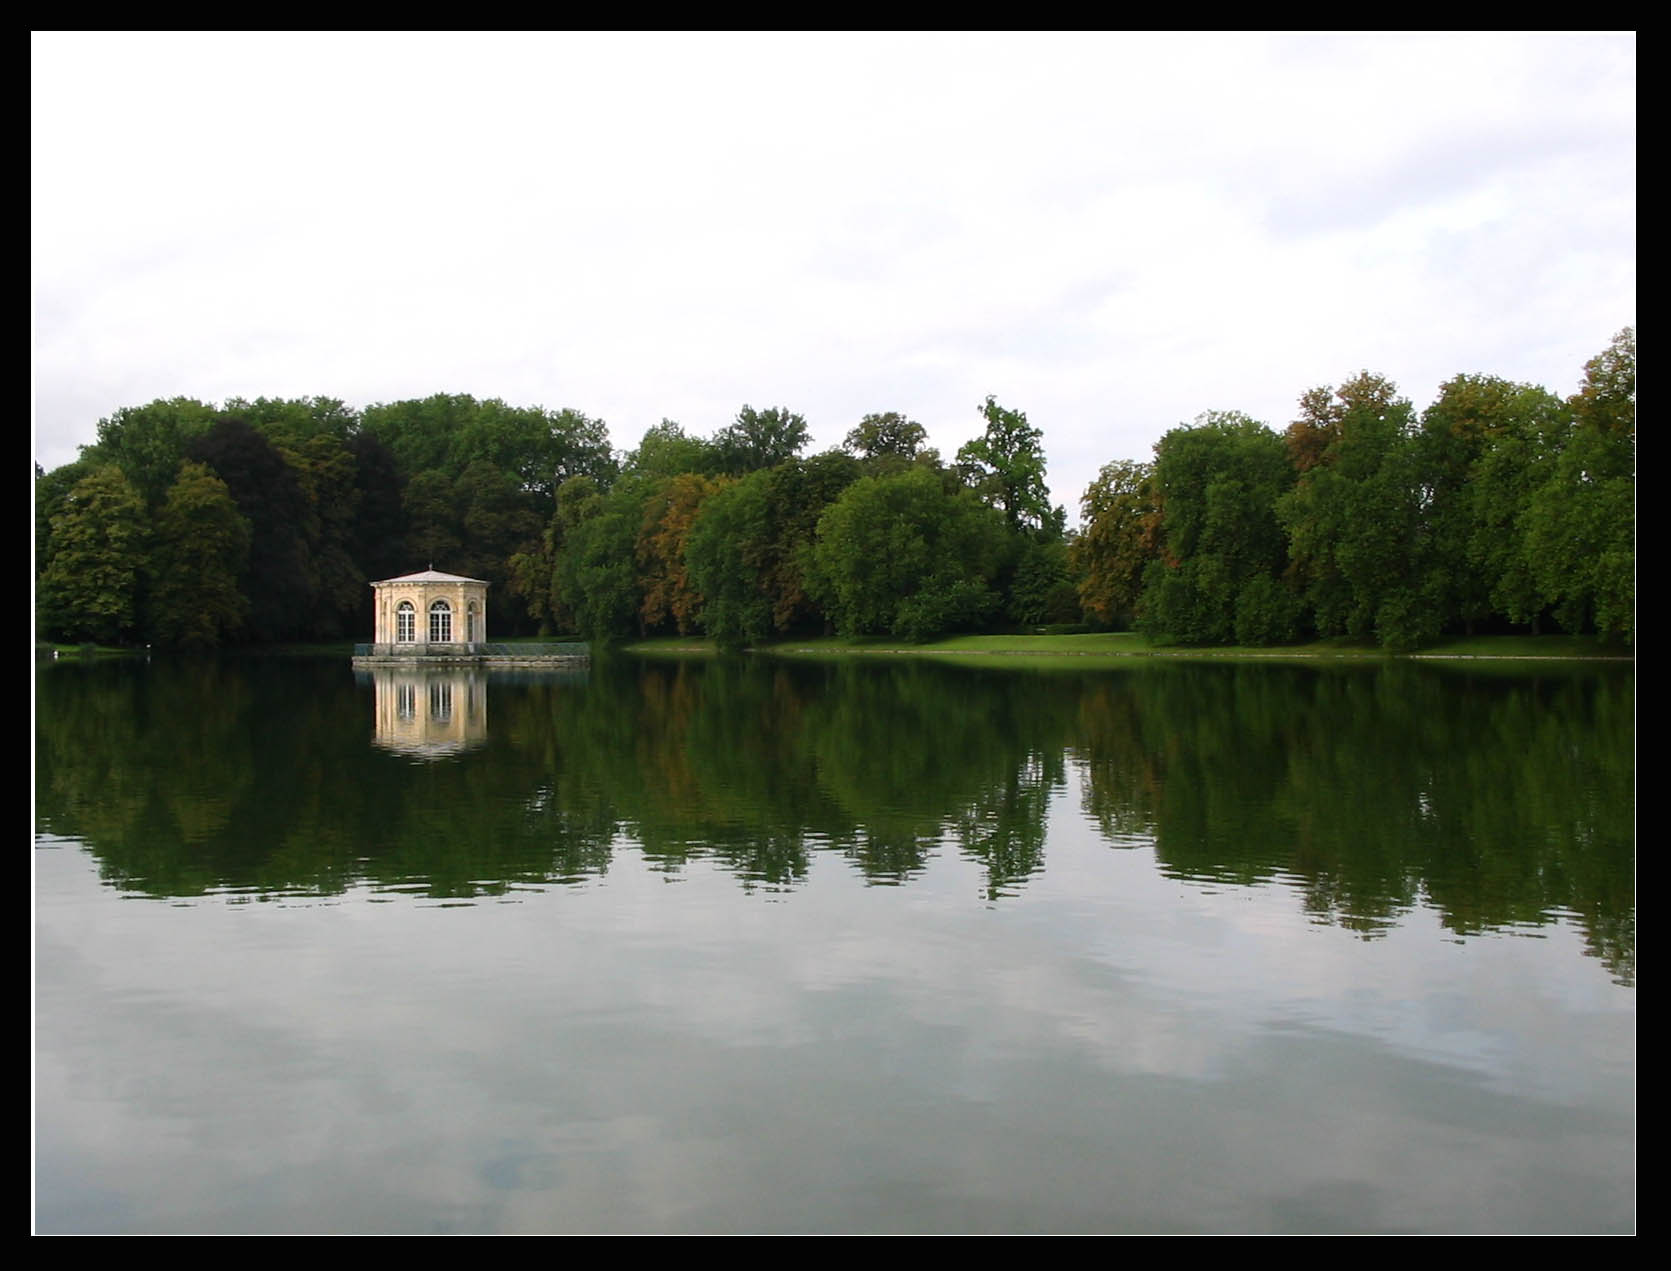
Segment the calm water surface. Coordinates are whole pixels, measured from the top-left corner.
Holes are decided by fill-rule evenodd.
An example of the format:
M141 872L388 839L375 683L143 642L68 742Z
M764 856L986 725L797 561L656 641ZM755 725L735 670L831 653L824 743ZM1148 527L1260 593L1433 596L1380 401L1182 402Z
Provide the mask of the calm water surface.
M810 664L602 662L583 674L360 675L329 661L50 665L36 677L36 1224L41 1231L1044 1231L1631 1231L1635 1226L1634 672L1546 665L1534 674L1400 664L1353 667L1144 663L1081 674L879 661Z

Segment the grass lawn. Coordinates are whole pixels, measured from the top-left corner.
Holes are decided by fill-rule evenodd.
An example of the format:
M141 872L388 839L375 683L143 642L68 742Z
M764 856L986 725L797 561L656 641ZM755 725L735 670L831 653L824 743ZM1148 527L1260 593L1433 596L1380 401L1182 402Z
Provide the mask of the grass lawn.
M1205 648L1157 644L1136 632L1065 635L963 635L917 644L886 637L820 637L782 641L757 647L753 652L777 656L929 656L973 661L996 656L1036 658L1036 665L1083 665L1086 658L1098 661L1120 658L1307 660L1359 660L1397 657L1371 644L1336 638L1289 646L1224 646ZM1488 636L1442 640L1406 656L1424 659L1520 660L1635 659L1632 647L1604 645L1589 637L1555 636ZM713 641L698 636L664 636L628 643L622 648L636 655L679 657L718 656ZM147 654L147 649L44 643L36 644L38 658L82 656L130 656ZM300 656L349 656L354 645L335 642L223 651ZM522 637L494 643L535 644L578 639L571 637Z
M61 658L76 656L131 656L137 654L142 655L148 651L144 648L63 643L42 641L35 644L36 657L42 659L50 659L55 655Z
M1265 647L1227 646L1204 648L1157 644L1136 632L1065 635L964 635L918 644L882 637L824 637L776 642L756 648L756 652L781 656L899 655L974 658L989 656L1029 656L1066 664L1083 658L1106 659L1125 657L1287 659L1380 659L1396 657L1371 644L1336 638L1289 646ZM1422 658L1521 659L1634 658L1631 648L1602 645L1590 638L1567 636L1487 636L1440 641L1411 655ZM627 652L668 656L715 655L713 641L695 637L661 637L625 645Z

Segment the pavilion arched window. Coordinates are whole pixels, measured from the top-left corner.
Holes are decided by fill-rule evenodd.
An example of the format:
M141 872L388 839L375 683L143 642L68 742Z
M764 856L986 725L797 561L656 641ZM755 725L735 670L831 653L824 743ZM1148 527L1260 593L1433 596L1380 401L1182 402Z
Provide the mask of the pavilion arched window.
M475 643L480 640L480 625L478 607L477 603L473 600L467 603L466 624L466 640L470 643Z
M452 614L450 606L446 600L437 600L429 607L429 643L450 643L452 638L451 629Z
M396 613L396 641L402 643L408 643L415 641L415 609L412 603L408 601L404 601L399 604Z

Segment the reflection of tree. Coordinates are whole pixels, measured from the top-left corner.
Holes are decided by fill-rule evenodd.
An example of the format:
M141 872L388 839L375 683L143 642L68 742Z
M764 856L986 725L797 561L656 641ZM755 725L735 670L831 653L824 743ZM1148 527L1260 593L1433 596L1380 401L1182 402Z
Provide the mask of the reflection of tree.
M103 876L120 886L157 895L193 895L216 889L331 894L358 882L418 886L435 895L462 895L600 870L607 861L614 820L594 821L538 798L540 775L510 746L490 746L474 763L413 765L370 748L371 689L357 689L339 664L253 660L55 667L38 678L37 788L42 828L82 837L99 858Z
M1168 666L1108 679L1084 695L1080 717L1087 809L1112 838L1150 831L1162 869L1181 877L1246 883L1285 876L1301 886L1308 912L1368 935L1381 930L1424 898L1459 935L1551 920L1558 909L1577 913L1593 951L1627 983L1634 977L1633 677L1581 668L1541 680L1400 666L1313 669L1212 665Z
M803 664L757 659L664 663L600 659L585 675L492 677L491 729L477 750L418 764L372 745L373 694L332 661L158 661L154 664L62 662L37 673L36 794L40 829L84 839L111 884L155 895L194 895L220 889L328 894L365 884L462 897L596 877L608 869L617 838L633 841L652 868L677 873L700 859L766 889L799 885L818 851L845 858L871 882L901 884L919 877L945 842L983 866L988 897L1005 897L1044 866L1047 809L1070 751L1082 767L1085 808L1112 844L1152 843L1160 869L1177 878L1234 885L1283 880L1318 918L1371 936L1420 903L1458 935L1548 923L1564 912L1621 982L1634 981L1634 676L1627 670L1491 676L1408 665L1312 668L1161 662L1087 674L971 670L914 660Z
M809 720L809 746L816 752L818 780L860 828L841 848L872 881L901 882L923 869L930 854L948 832L955 832L966 853L987 863L993 896L1021 882L1041 865L1047 792L1063 782L1062 746L1078 689L1071 679L1012 674L993 677L912 661L877 666L844 664L831 670L832 691L820 696Z
M987 899L1013 894L1016 888L1043 865L1045 820L1050 790L1061 784L1060 752L1056 752L1056 763L1047 765L1042 755L1032 755L1000 785L983 791L974 804L962 811L956 828L964 855L982 862L987 871Z

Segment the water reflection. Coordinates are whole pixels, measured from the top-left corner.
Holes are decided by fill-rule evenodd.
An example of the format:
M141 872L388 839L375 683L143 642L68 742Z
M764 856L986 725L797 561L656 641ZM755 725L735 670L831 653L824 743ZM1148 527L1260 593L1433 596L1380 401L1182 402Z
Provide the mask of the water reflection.
M349 672L328 662L56 664L37 670L38 828L85 842L110 884L157 897L219 892L337 894L356 884L458 899L602 878L623 849L652 870L676 878L701 859L762 893L802 887L819 855L842 861L869 885L914 886L944 857L975 866L988 905L1021 895L1049 866L1052 817L1076 809L1112 849L1151 849L1162 873L1199 888L1283 884L1314 919L1376 938L1417 908L1431 908L1456 936L1571 919L1621 983L1635 980L1633 674L1581 668L1525 676L1407 666L1314 668L1166 663L1084 674L970 670L915 661L808 664L754 660L689 663L599 662L588 675L486 678L477 670Z
M487 741L487 674L477 667L403 669L383 668L356 672L356 680L372 685L374 697L374 739L377 746L420 760L439 759L481 746Z
M1592 669L1503 676L1408 667L1131 666L1077 675L908 663L597 663L588 675L489 677L492 725L475 744L416 761L378 736L378 685L329 662L54 665L36 676L36 1220L43 1231L1619 1231L1635 1226L1633 678ZM408 695L413 715L430 708L427 682Z

